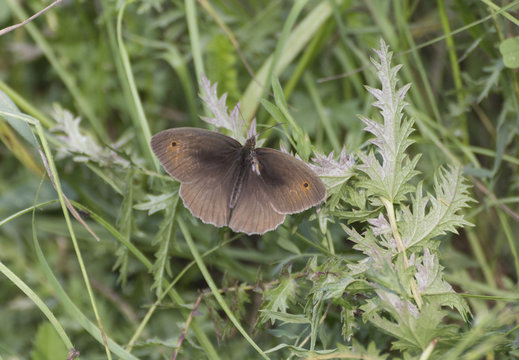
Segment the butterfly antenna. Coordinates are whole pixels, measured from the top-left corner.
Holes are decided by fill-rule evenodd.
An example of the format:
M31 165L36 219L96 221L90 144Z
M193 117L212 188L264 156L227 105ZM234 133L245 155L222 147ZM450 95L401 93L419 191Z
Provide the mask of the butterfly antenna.
M255 137L258 138L262 133L271 129L277 126L279 126L287 124L289 122L283 122L281 123L277 123L265 129L260 132L255 134ZM238 108L238 110L242 119L242 125L246 127L246 123L240 108ZM247 136L249 136L248 132L250 131L247 129L246 128Z
M258 132L258 136L264 132L265 132L277 126L286 125L287 123L288 122L284 122L280 123L277 123L264 129L259 133Z
M241 111L241 108L242 107L238 106L238 111L240 115L242 121L241 122L242 129L244 128L247 137L251 136L250 135L249 132L250 127L248 128L244 117ZM257 133L255 136L257 137ZM252 122L251 125L252 127ZM254 123L254 120L253 121Z

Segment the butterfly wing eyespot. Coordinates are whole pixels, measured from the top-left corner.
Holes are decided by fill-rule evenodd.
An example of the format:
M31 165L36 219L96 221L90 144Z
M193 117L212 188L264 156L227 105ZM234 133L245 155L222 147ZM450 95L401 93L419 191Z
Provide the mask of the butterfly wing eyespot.
M177 141L173 140L170 142L170 146L173 150L173 148L177 147L178 144Z

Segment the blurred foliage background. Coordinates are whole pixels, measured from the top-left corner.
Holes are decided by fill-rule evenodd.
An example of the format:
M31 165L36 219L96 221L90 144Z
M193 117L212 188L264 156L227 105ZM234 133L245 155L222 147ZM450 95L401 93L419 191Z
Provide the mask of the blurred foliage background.
M262 97L273 101L272 91L258 92L255 78L278 76L292 116L312 141L314 148L324 153L365 149L367 136L357 115L377 116L364 85L379 86L369 60L382 37L394 53L394 63L403 65L399 74L402 84L411 83L407 111L416 121L410 152L423 154L419 166L426 189L431 189L433 172L443 164L460 162L473 187L474 203L465 216L475 226L443 238L440 252L446 278L458 292L467 294L473 318L465 324L453 313L445 320L472 336L463 358L512 358L517 354L517 254L519 162L516 137L519 128L517 72L503 59L502 42L517 35L519 1L459 0L362 0L293 1L253 0L143 0L130 2L105 0L65 0L35 20L0 37L0 88L26 113L40 121L49 138L63 190L101 240L97 242L76 220L72 222L106 333L121 346L131 343L133 356L149 359L170 358L186 324L192 306L207 285L196 266L185 267L194 259L173 220L176 216L184 220L201 253L213 249L204 259L220 289L235 288L222 294L263 351L290 341L301 329L276 327L267 322L255 327L262 296L256 288L275 283L287 273L304 273L308 254L316 252L308 237L322 243L333 242L334 252L351 261L361 258L338 223L330 225L325 236L308 213L290 217L282 228L260 237L239 236L193 219L180 203L164 215L154 212L158 195L175 193L179 185L162 177L147 147L146 137L161 130L181 126L206 126L199 118L207 113L198 97L201 72L218 85L219 94L226 92L229 108L241 100L243 118L249 122L254 115L260 125L275 123L259 102ZM89 359L106 357L102 341L85 331L82 315L96 322L76 253L55 191L48 179L41 181L44 168L36 149L0 118L0 262L37 294L62 324L76 349ZM8 359L64 358L67 350L32 299L2 270L0 285L0 356ZM256 358L256 354L231 324L211 296L205 296L184 340L179 358ZM326 324L320 324L320 349L332 348L337 344L376 347L388 356L404 356L391 347L391 337L353 317L349 325L332 306ZM104 149L113 148L121 162L101 163L100 158L79 159L65 150L82 137L64 139L55 131L58 118L81 117L79 128ZM35 0L0 0L0 29L22 21L51 2ZM45 260L74 306L57 293L35 245L35 234ZM181 273L173 294L162 299L161 281L170 281ZM267 145L277 148L283 131L269 131ZM291 358L287 349L271 353L272 358ZM31 207L41 203L33 222ZM286 306L298 306L295 297ZM307 289L299 283L299 294Z

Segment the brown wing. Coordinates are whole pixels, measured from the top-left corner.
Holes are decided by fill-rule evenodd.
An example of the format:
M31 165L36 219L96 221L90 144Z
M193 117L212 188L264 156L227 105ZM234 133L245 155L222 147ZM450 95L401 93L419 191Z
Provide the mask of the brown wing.
M162 131L154 135L151 139L151 146L153 151L167 172L173 177L183 183L197 180L202 176L209 176L213 171L224 168L227 169L231 167L242 147L240 143L232 138L222 134L207 130L195 128L175 128Z
M325 200L326 196L326 190L324 185L318 176L302 161L288 154L273 149L265 148L257 148L256 152L258 167L263 183L262 189L268 194L268 198L273 208L278 212L284 214L290 214L300 212L316 205Z
M203 222L212 224L219 227L229 224L230 209L229 204L230 198L234 181L233 177L237 175L231 171L227 173L220 172L201 177L189 183L182 183L180 187L180 195L186 208L195 216L201 219Z
M236 140L222 134L206 130L194 128L176 128L163 131L153 136L151 140L151 147L166 171L173 177L181 182L180 195L183 200L185 207L189 209L194 216L198 217L204 222L219 226L228 225L230 212L229 203L234 184L239 172L239 161L241 146Z
M264 190L264 185L259 176L250 169L248 169L243 180L243 184L236 205L233 210L230 221L228 226L235 232L242 232L249 235L254 234L261 234L274 229L280 225L285 220L285 215L281 214L274 210L269 200L269 196Z

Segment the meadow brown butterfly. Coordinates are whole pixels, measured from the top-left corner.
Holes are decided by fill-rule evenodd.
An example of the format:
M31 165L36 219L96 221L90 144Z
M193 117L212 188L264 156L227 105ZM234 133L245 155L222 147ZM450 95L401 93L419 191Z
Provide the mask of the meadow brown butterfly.
M256 136L251 136L243 145L231 137L212 131L196 128L185 127L165 130L154 135L151 140L151 148L167 172L181 183L180 195L186 208L203 221L219 227L227 226L234 231L249 234L261 234L274 229L284 221L286 215L300 212L321 203L326 198L326 189L319 177L302 161L286 153L268 148L255 148Z

